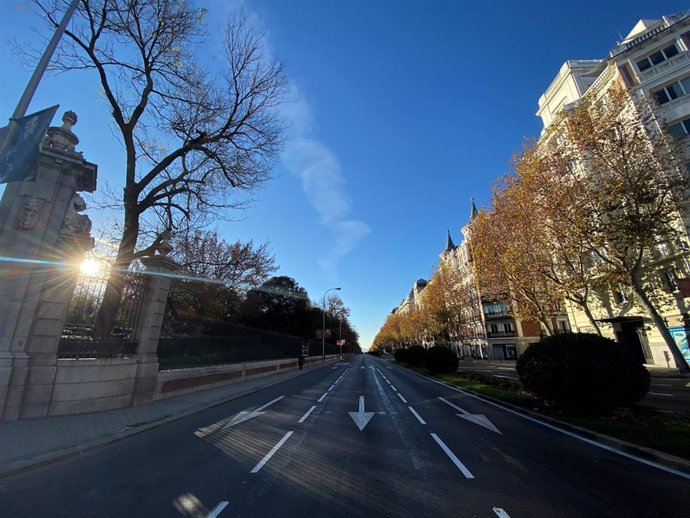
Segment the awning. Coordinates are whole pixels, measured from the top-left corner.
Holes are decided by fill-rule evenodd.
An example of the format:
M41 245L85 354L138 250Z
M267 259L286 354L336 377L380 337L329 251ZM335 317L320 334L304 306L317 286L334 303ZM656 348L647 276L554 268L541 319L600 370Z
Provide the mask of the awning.
M644 316L618 316L602 319L597 319L596 322L611 323L628 323L626 322L635 323L653 323L653 320L651 318Z

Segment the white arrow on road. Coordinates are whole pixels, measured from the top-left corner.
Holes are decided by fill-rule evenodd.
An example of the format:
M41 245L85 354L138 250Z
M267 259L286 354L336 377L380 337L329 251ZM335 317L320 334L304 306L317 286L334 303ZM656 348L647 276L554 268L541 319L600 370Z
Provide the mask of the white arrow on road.
M264 413L263 410L280 400L284 398L284 396L281 396L252 411L241 411L230 421L222 428L225 429L236 425L258 416Z
M374 415L374 412L365 412L365 405L364 396L359 396L359 407L358 412L349 412L349 414L359 429L361 431L362 431Z
M462 418L500 434L503 434L496 427L487 417L482 414L473 414L461 408L442 397L437 398L460 412L458 416Z

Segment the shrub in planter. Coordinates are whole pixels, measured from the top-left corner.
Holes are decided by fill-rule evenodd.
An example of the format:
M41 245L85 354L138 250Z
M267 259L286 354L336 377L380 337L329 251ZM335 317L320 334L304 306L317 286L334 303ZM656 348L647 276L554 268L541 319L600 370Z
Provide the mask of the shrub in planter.
M409 365L413 367L421 367L425 365L425 359L427 351L425 348L419 345L414 345L406 349L405 356L405 362Z
M571 410L588 413L607 413L620 406L628 406L640 400L648 391L650 380L649 373L624 346L610 339L587 333L566 333L547 337L527 349L517 362L516 370L524 387L536 396Z
M426 351L426 368L431 374L446 373L453 373L457 371L459 361L457 355L450 348L443 346L434 346Z

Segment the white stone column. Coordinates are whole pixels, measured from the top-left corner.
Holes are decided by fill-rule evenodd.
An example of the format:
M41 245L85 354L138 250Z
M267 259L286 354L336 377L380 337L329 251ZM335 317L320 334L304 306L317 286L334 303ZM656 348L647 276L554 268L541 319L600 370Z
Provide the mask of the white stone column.
M159 367L157 350L171 282L171 277L180 267L164 253L141 259L145 266L146 283L135 335L137 342L137 374L131 402L133 406L151 401L155 391Z
M8 184L0 203L0 255L10 259L0 265L0 420L12 420L22 417L35 417L47 414L56 367L57 349L67 308L74 288L78 265L85 250L93 247L88 216L79 214L85 207L77 191L95 191L97 165L88 162L74 149L79 140L70 129L77 122L75 113L67 112L63 117L63 126L49 128L32 179Z

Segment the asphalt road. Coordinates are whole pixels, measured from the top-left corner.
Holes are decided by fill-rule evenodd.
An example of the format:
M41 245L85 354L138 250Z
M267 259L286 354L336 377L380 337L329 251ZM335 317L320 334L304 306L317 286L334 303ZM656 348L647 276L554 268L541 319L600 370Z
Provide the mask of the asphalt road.
M245 517L300 516L314 517L441 516L472 517L589 517L688 516L687 494L690 476L667 471L575 438L383 361L363 354L347 362L329 366L85 454L0 480L0 517L146 516Z

